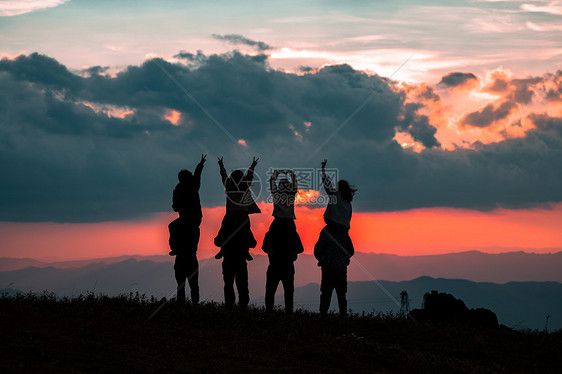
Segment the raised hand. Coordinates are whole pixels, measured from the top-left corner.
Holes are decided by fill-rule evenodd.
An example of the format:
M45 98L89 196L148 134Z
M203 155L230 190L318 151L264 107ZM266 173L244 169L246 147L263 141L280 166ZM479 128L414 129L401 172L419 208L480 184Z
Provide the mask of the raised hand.
M322 169L324 169L327 163L327 159L324 159L321 164Z
M259 160L259 158L253 157L253 162L252 160L251 168L254 168L257 164Z
M223 157L217 157L219 166L222 167L224 167L223 161Z
M201 157L200 164L204 164L206 161L206 155L202 154Z

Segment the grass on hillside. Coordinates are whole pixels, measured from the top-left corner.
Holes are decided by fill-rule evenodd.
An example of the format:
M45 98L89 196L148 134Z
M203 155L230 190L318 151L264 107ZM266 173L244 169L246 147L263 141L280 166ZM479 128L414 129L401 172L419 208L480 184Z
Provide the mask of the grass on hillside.
M247 312L227 311L217 303L204 303L198 306L187 304L181 306L137 295L114 297L91 294L70 299L48 294L37 296L29 294L0 299L0 329L2 338L0 344L0 372L114 372L118 371L167 372L307 372L322 373L349 372L353 373L376 372L510 372L562 372L562 364L558 358L562 348L562 332L515 331L504 327L493 329L475 329L467 326L422 324L388 315L353 315L344 319L334 315L322 317L314 313L298 311L291 315L275 312L267 315L261 308L251 308Z

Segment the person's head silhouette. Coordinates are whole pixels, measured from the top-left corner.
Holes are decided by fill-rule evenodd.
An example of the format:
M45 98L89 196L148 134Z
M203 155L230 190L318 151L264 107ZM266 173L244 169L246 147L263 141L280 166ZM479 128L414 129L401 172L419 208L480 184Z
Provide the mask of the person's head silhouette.
M343 200L350 202L353 200L354 195L357 190L356 188L349 184L349 182L345 180L339 180L337 185L338 185L337 189L340 194L341 195Z
M189 170L183 169L178 172L178 179L180 183L183 183L188 184L192 182L193 178L193 174Z
M235 170L231 172L230 176L230 180L237 186L240 184L244 176L244 174L242 170Z

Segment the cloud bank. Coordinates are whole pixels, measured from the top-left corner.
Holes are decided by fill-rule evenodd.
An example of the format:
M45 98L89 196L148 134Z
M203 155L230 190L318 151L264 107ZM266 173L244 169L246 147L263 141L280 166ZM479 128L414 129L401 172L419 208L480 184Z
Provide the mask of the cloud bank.
M382 211L441 206L487 210L497 207L527 207L562 201L562 155L561 118L543 113L529 113L527 119L537 124L522 137L450 151L441 150L431 119L423 113L426 103L413 101L395 82L377 75L369 75L345 65L329 66L312 73L296 75L270 69L266 55L251 56L234 52L222 55L190 54L189 64L171 63L161 59L148 60L139 66L129 66L115 76L104 75L104 68L89 68L88 72L74 73L50 57L34 54L0 61L0 166L0 221L25 221L87 222L129 218L171 209L171 195L179 168L194 168L202 152L209 155L203 175L201 195L203 204L208 207L225 205L215 156L224 156L227 169L248 167L253 155L260 157L256 175L265 181L268 168L314 168L326 157L330 167L339 168L339 177L347 179L359 188L354 205L356 211ZM404 132L426 147L420 154L403 148L394 140L397 131ZM326 141L370 95L368 102L334 137ZM428 87L422 96L436 102L440 98ZM263 200L267 195L262 184L256 182L256 191ZM483 111L474 123L483 124L488 111ZM496 108L492 108L490 116L501 116Z
M68 0L2 0L0 2L0 16L14 16L23 14L39 10L58 6L68 1Z

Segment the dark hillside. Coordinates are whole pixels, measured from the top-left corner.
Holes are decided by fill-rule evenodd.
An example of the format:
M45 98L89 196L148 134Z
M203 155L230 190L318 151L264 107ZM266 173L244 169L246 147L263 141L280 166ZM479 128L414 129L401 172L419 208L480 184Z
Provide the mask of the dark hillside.
M430 325L384 316L353 316L344 320L332 315L323 319L316 314L298 312L291 316L275 313L267 316L261 309L253 309L246 313L228 312L215 304L206 304L196 307L167 304L148 321L162 303L138 298L88 296L69 300L58 300L53 297L20 296L0 299L0 328L2 332L0 372L297 372L475 372L562 372L562 364L558 358L562 345L562 333L519 332L507 328L481 329L450 325Z

